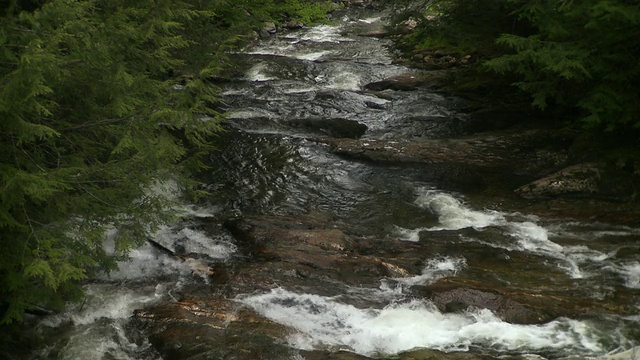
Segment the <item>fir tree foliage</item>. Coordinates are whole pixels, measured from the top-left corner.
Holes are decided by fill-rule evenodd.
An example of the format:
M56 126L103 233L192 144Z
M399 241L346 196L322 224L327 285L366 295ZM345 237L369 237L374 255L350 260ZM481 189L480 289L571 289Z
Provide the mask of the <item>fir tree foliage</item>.
M441 48L458 53L474 53L486 59L484 69L516 79L515 85L531 96L533 105L543 109L551 107L573 114L577 122L588 127L606 130L640 129L640 2L636 0L538 0L532 1L510 0L483 1L473 0L429 0L423 8L421 26L406 40L418 48Z
M497 39L498 43L513 49L514 53L501 56L487 62L487 66L494 71L502 73L510 72L518 74L521 79L516 85L533 96L533 104L544 109L550 101L562 105L581 109L583 123L590 127L601 127L611 130L618 128L640 127L640 46L640 4L636 1L610 0L587 0L581 1L550 0L529 2L520 7L517 12L521 20L531 23L538 31L529 37L513 34L504 34Z
M216 89L206 81L226 65L225 52L242 42L249 30L289 8L291 17L306 16L318 20L320 5L302 6L298 0L252 2L248 1L154 0L12 0L0 6L0 219L0 322L20 321L24 312L36 306L61 307L67 301L82 297L78 282L98 272L113 269L132 247L140 244L156 227L172 218L172 197L151 189L164 188L190 189L195 184L188 177L201 166L200 156L210 151L212 135L220 133L222 116L216 110ZM110 250L105 247L105 238L113 242Z
M169 199L148 190L152 185L180 178L187 145L206 150L206 137L219 130L219 115L210 106L215 100L213 89L202 85L202 80L194 80L185 85L185 91L176 91L175 81L165 75L184 63L175 53L191 44L180 33L184 21L207 14L194 10L189 4L171 1L87 1L58 0L45 2L31 13L15 5L6 9L0 24L0 74L3 85L0 89L0 165L1 169L0 246L0 290L4 310L2 322L19 320L24 311L36 305L56 306L81 294L75 284L95 271L110 269L130 247L140 243L146 234L167 219ZM115 251L108 254L103 245L106 229L117 229L113 236ZM204 114L213 120L203 121Z

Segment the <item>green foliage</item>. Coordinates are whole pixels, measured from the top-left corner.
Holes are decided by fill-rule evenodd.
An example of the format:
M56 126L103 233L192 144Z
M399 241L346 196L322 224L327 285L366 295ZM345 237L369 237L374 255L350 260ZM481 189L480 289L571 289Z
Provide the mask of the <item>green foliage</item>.
M458 53L467 52L494 52L495 45L494 41L496 37L505 32L516 30L518 24L513 21L514 17L509 14L515 9L512 5L505 1L459 0L438 0L434 1L428 1L418 10L403 14L395 22L401 21L408 16L421 20L419 26L404 40L407 44L411 44L415 49L431 49L436 48Z
M2 323L20 319L23 312L37 305L56 307L81 294L76 284L96 271L108 269L159 224L169 219L169 198L149 190L155 184L181 178L186 162L187 147L205 151L209 145L206 138L219 130L219 115L212 107L216 93L199 78L187 82L181 92L176 90L176 81L166 74L180 69L186 61L179 57L180 51L197 45L183 35L184 24L194 19L211 17L210 12L197 10L188 3L171 1L85 1L57 0L47 2L30 13L14 6L0 21L0 102L0 166L1 170L0 195L0 291L3 309ZM115 253L108 255L103 246L106 231L114 228ZM213 120L202 121L203 114Z
M307 3L297 0L226 1L174 0L12 0L0 6L0 163L0 323L19 321L25 311L40 306L59 309L66 301L80 299L82 293L78 283L97 272L110 270L159 225L171 219L174 197L165 195L167 187L189 190L196 183L188 176L203 166L200 157L211 149L210 138L221 130L221 116L215 109L217 98L216 89L206 81L227 66L226 53L243 42L250 30L259 28L263 22L281 16L313 22L325 17L328 2ZM104 249L106 238L113 241L113 251Z
M531 96L533 105L542 109L550 107L573 113L577 121L588 127L610 130L640 128L640 86L640 41L640 2L633 0L542 0L532 1L510 0L487 1L473 0L431 0L422 7L422 23L418 29L405 38L405 47L428 48L440 48L459 53L476 52L488 59L483 69L516 78L515 85Z
M302 22L305 24L310 25L327 22L327 18L326 14L337 7L335 4L329 1L316 1L294 0L284 0L280 5L275 8L276 11L281 13L288 17Z
M536 26L537 33L530 36L520 36L512 34L504 34L496 41L513 49L514 53L501 56L487 62L488 68L500 73L512 72L518 74L522 80L516 84L523 90L532 94L536 106L544 108L551 102L567 107L581 108L583 123L590 127L601 127L611 130L617 128L640 127L640 105L638 101L640 77L640 44L637 39L640 34L640 3L616 0L588 0L577 2L571 1L549 0L527 3L518 10L519 17Z

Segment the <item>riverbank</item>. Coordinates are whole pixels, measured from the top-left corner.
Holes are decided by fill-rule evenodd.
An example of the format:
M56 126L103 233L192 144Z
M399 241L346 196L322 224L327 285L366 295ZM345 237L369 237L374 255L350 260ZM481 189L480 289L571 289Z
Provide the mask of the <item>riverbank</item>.
M478 175L476 182L497 184L486 191L510 193L524 201L522 210L549 217L574 217L581 221L599 221L630 225L640 225L640 151L634 134L585 128L575 125L577 114L542 111L531 106L529 97L511 85L512 79L487 72L483 67L483 50L472 53L450 53L438 48L424 49L407 47L407 40L418 25L416 18L410 18L391 25L383 31L373 31L366 36L391 39L394 44L394 63L423 71L422 76L397 76L364 87L378 92L389 89L411 91L419 87L426 87L445 96L462 98L466 102L463 110L469 117L462 125L456 124L456 133L451 138L453 143L482 143L487 153L475 148L472 153L462 154L456 146L440 146L434 141L411 140L401 147L419 152L410 155L397 149L373 156L367 146L351 143L351 150L344 150L345 146L338 146L345 154L375 161L378 156L383 161L427 163L433 162L433 153L429 148L438 147L440 163L446 164L449 157L456 164L485 162L488 170L495 165L487 163L496 157L488 156L498 148L504 154L512 155L510 160L504 157L500 159L503 166L510 168L508 179L513 180L500 185L500 174L490 181ZM538 134L523 141L512 141L515 134ZM393 145L376 143L373 147L392 149ZM522 157L523 153L535 154L534 164L531 157ZM467 174L479 174L472 169ZM473 182L474 178L466 178L466 182ZM428 154L418 154L426 149ZM491 150L492 143L497 145Z

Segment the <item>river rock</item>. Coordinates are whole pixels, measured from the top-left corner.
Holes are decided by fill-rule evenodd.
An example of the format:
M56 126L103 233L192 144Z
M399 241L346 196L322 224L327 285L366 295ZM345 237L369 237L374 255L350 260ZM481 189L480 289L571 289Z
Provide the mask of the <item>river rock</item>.
M429 349L419 349L401 353L398 355L396 359L401 360L484 360L495 359L492 357L459 352L446 353L441 351Z
M413 17L411 17L407 19L398 23L396 27L396 31L403 33L406 33L411 32L417 28L420 22L419 20Z
M291 30L298 29L300 29L304 27L304 25L302 22L291 20L293 21L289 21L284 24L283 27Z
M136 311L132 317L139 327L144 327L151 333L149 340L156 350L166 359L211 359L228 358L239 359L280 358L288 358L292 355L290 350L278 341L289 331L286 327L272 322L262 317L232 301L219 299L186 300Z
M305 351L301 352L301 357L306 360L367 360L372 359L387 360L485 360L494 359L490 357L457 352L447 353L441 351L428 349L418 349L400 353L396 356L382 357L373 357L373 358L345 351L330 352L324 351Z
M379 81L370 83L365 85L364 89L371 91L396 90L397 91L408 91L415 90L428 84L433 83L438 80L437 73L426 75L428 74L422 74L408 73L390 77Z
M274 23L270 22L265 22L264 25L263 29L268 33L270 34L274 34L277 33L277 27Z
M378 29L376 30L372 30L358 35L365 37L382 38L388 37L389 33L387 30L383 29Z
M340 223L331 223L327 216L316 214L298 217L274 216L247 217L226 222L225 226L239 242L239 249L252 259L252 263L237 269L234 292L242 292L244 283L249 288L273 286L279 279L291 286L307 287L312 286L317 288L316 292L325 293L324 287L338 290L335 285L336 280L348 285L363 285L378 286L380 277L403 277L420 273L420 259L424 259L429 249L420 250L416 244L366 238L349 235L339 228Z
M361 159L390 163L416 163L434 165L457 165L496 170L501 169L524 175L534 176L540 174L549 173L549 169L557 169L566 159L566 149L539 149L538 141L559 135L552 132L534 130L517 132L485 133L463 138L449 139L429 139L419 138L408 140L404 139L392 140L364 140L334 139L327 141L332 151L338 154Z
M417 289L419 293L427 297L443 312L457 312L466 310L469 308L478 308L491 310L495 314L504 321L517 324L541 324L555 319L559 315L550 313L545 308L531 306L514 294L503 293L493 289L488 289L467 285L463 285L444 279L434 284L425 286Z
M516 192L522 196L527 198L550 197L564 195L592 195L598 193L601 185L601 180L605 167L603 163L585 163L570 166L566 168L516 189Z

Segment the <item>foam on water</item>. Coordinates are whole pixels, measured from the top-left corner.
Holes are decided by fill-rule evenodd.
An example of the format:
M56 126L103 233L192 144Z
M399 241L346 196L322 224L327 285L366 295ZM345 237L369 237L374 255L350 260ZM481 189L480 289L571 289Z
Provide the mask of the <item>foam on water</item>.
M140 247L132 250L129 252L129 260L118 262L118 269L112 271L108 274L102 275L98 278L104 280L131 281L145 280L171 275L188 275L193 271L188 265L181 261L179 261L159 252L149 244L147 243Z
M264 316L296 330L288 339L291 346L302 349L331 348L345 348L364 355L392 354L418 347L432 348L446 351L465 350L474 345L492 348L496 350L541 351L551 350L565 351L602 352L596 337L587 323L565 319L558 320L544 325L514 325L502 321L488 310L477 310L462 314L442 314L431 303L417 300L392 304L382 309L362 309L339 302L332 298L309 294L298 294L277 287L268 293L244 297L239 300Z
M262 82L271 81L277 78L270 76L266 74L267 65L264 63L256 63L252 68L247 71L246 76L247 80L254 82Z
M322 51L309 53L298 54L294 55L294 57L301 60L316 61L326 55L332 53L332 51L324 50L326 51Z
M57 359L72 359L76 360L95 359L141 359L138 355L151 347L151 344L146 340L139 344L129 341L120 323L112 323L110 324L104 324L104 327L97 327L87 328L84 332L70 336L64 347L58 351ZM108 334L115 334L111 336L105 336Z
M425 209L429 209L439 215L438 219L441 225L431 229L434 230L457 230L470 227L479 229L498 224L503 224L505 221L503 214L495 211L475 211L468 208L459 200L448 194L434 190L422 190L415 202L419 206Z
M356 91L360 89L361 79L359 75L351 72L341 72L334 75L328 80L326 84L326 88L332 89L343 90L349 90Z
M405 286L424 285L445 277L454 276L459 271L463 269L466 265L466 260L462 257L439 257L430 259L426 262L421 274L417 276L393 279Z
M233 245L232 239L226 236L219 235L215 239L202 232L185 228L177 234L182 235L188 239L183 242L187 253L196 253L208 255L210 257L216 259L227 259L238 250L234 243Z
M147 243L130 251L128 260L119 262L116 270L98 277L93 283L84 286L86 298L82 303L70 305L65 312L44 318L37 326L43 329L57 329L66 324L73 324L72 328L64 328L66 333L60 344L65 345L55 350L61 358L70 359L98 359L103 358L138 359L141 353L153 352L149 344L141 344L131 343L124 332L123 325L128 321L135 310L160 302L175 300L173 292L180 291L185 284L196 282L207 282L206 264L196 259L181 260L170 256ZM220 261L228 259L236 250L235 246L225 234L215 235L208 235L203 232L180 226L167 227L161 229L154 238L158 243L180 241L186 252L196 252ZM114 248L113 237L117 231L113 229L108 235L105 248L107 252L112 253Z
M149 352L151 346L146 340L141 343L130 342L123 329L123 325L128 321L134 310L157 302L164 298L167 291L166 286L155 286L151 285L139 286L134 289L106 284L90 284L85 287L86 298L83 303L69 308L66 312L44 318L38 325L39 329L50 328L55 329L69 322L75 326L70 330L63 330L67 333L62 342L63 346L56 350L57 358L64 359L139 359L141 353ZM45 349L41 354L45 355L51 350Z
M516 241L510 244L489 244L492 246L512 250L526 251L559 260L558 267L564 271L571 277L577 279L590 276L582 268L587 265L592 267L596 264L607 265L603 262L613 256L613 254L607 254L591 249L586 246L563 246L550 240L550 231L536 222L537 218L518 215L519 219L524 217L526 221L520 221L510 220L508 215L502 212L490 210L479 211L468 208L463 202L449 194L439 191L427 189L420 189L416 201L417 205L434 213L438 216L439 225L428 228L408 229L399 228L399 234L403 240L412 241L419 241L419 231L457 230L467 228L473 228L477 230L482 230L489 227L498 228ZM464 238L472 241L474 239Z
M138 287L133 289L107 284L91 284L84 287L86 298L81 304L70 307L66 312L44 318L39 324L50 327L56 327L63 323L70 322L76 325L86 325L94 323L101 319L126 319L130 317L135 309L140 308L161 299L166 291L166 286L156 285L147 285Z
M429 229L427 228L421 228L411 229L403 228L398 226L394 226L394 234L397 239L403 241L416 242L420 242L420 232L424 231Z
M357 21L362 22L367 24L370 24L381 21L381 17L372 17L374 18L360 19Z
M633 289L640 289L640 262L636 261L632 262L626 263L619 265L619 269L618 271L622 274L625 279L626 286Z
M319 43L327 42L331 43L335 43L347 41L353 41L353 39L348 38L344 37L341 33L343 27L337 26L325 25L322 25L311 28L300 36L300 41L307 41Z

